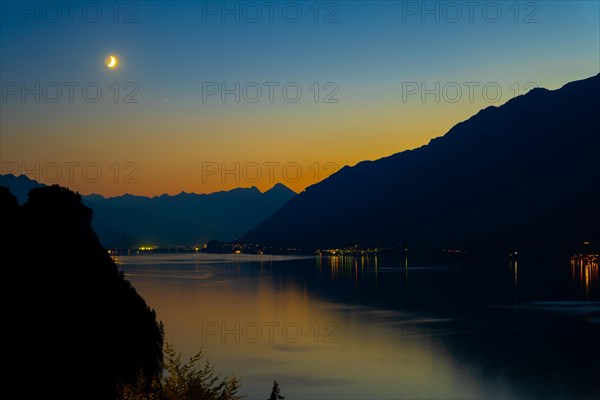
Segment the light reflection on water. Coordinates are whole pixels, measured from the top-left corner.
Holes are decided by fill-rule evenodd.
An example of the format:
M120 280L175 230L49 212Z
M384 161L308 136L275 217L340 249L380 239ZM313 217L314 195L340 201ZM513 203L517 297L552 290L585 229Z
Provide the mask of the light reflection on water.
M582 256L584 255L575 257L571 261L571 270L573 282L581 288L585 293L586 300L588 299L594 294L598 293L599 285L599 270L598 257L595 255Z
M478 286L476 281L471 281L456 270L442 266L408 266L408 259L388 261L381 258L340 256L299 259L294 257L188 254L120 256L120 268L165 324L168 340L187 357L201 348L220 371L243 376L243 391L252 399L267 399L273 379L280 381L283 395L290 399L396 399L400 398L475 399L584 398L595 390L590 370L599 366L577 356L577 344L596 331L561 330L550 307L491 308L477 304L466 312L464 303L453 301ZM520 272L515 261L506 277L506 290L513 290ZM597 343L586 347L586 358L600 354ZM571 305L581 313L582 308L568 301L566 314L572 315ZM512 293L508 293L504 304L513 305ZM554 376L552 382L543 383L547 372ZM583 371L573 371L573 364L581 364ZM479 303L472 292L468 303ZM493 297L493 306L505 300ZM526 278L520 290L526 291L528 286ZM578 388L577 396L571 396L574 387ZM583 314L597 310L585 308ZM566 356L561 346L570 350Z

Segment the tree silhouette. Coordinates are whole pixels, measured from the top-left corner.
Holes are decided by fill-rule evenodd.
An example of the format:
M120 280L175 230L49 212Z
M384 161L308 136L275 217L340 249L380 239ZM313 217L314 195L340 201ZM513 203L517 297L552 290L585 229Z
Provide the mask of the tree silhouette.
M267 400L282 400L286 398L280 394L280 388L278 383L275 379L274 381L272 391L269 399Z
M119 385L117 400L241 400L244 396L238 394L240 387L240 379L233 375L224 377L220 374L215 372L214 367L208 360L204 361L202 351L191 357L187 363L183 361L180 353L176 352L170 344L164 342L164 359L162 365L164 371L161 376L148 377L141 373L135 382L126 382Z

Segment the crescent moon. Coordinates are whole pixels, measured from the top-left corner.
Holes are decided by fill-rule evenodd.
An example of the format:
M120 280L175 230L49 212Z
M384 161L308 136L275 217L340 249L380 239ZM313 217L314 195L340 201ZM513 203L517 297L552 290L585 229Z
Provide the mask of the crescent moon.
M112 69L113 68L117 65L117 61L116 57L112 56L110 56L106 58L105 63L107 67Z

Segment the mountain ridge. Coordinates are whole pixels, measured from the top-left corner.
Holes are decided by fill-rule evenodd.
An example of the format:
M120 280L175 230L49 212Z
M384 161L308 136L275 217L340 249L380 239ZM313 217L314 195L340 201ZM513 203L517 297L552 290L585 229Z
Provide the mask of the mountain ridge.
M329 246L408 244L427 247L454 246L475 248L532 246L539 247L551 234L542 230L553 219L572 229L578 227L561 214L579 209L562 194L553 192L557 188L568 190L570 181L577 183L575 196L597 221L598 215L585 193L584 182L600 182L598 162L592 158L594 148L598 148L598 119L594 110L600 109L597 94L600 90L600 74L583 80L571 82L556 90L536 89L508 101L500 107L489 106L467 119L456 124L444 135L433 139L426 145L372 161L366 161L344 168L322 181L309 187L243 237L244 242L311 249ZM567 239L553 228L553 244ZM499 187L516 190L514 198L501 191ZM557 215L535 209L536 204L546 207ZM584 226L580 236L596 236ZM539 239L525 238L526 233L540 235ZM594 186L593 194L597 195L598 188ZM475 232L485 233L478 238ZM581 159L578 154L590 158Z
M94 210L93 227L105 247L127 248L136 247L142 244L151 244L163 247L188 246L204 243L211 239L232 240L240 236L280 207L297 194L282 183L278 183L263 193L255 186L205 194L187 193L183 192L176 195L163 194L151 197L127 194L111 197L105 197L96 193L81 196L84 204ZM9 187L17 196L20 204L27 200L27 194L32 188L46 186L23 175L17 176L9 174L0 176L0 184Z

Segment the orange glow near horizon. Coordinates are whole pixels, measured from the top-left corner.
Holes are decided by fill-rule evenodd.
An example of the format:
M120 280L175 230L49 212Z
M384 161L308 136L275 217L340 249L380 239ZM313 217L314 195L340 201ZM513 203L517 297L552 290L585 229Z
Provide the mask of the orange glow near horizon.
M264 192L280 182L297 192L322 180L346 165L351 166L365 160L374 160L425 145L432 139L443 135L455 125L491 105L483 101L451 103L422 102L417 100L405 103L399 98L385 94L372 103L355 101L323 107L312 104L301 104L253 110L249 105L234 105L230 108L174 101L139 105L135 104L57 104L49 114L47 105L28 105L27 115L13 103L3 104L0 173L23 174L44 184L59 184L84 194L97 193L108 197L129 194L152 196L185 192L207 193L255 186ZM557 88L564 84L555 79L541 86Z
M205 193L255 186L263 191L280 182L298 192L322 180L340 168L420 147L486 108L500 106L538 86L554 91L567 83L598 75L598 3L578 2L567 7L547 1L534 21L524 22L530 14L508 4L493 23L480 15L474 21L463 6L458 21L425 21L416 14L403 21L404 2L341 2L335 21L324 22L328 14L323 8L319 17L307 2L299 21L271 20L263 6L259 20L248 23L201 14L202 2L146 2L138 16L135 7L108 7L95 20L64 21L74 18L64 8L56 20L46 15L23 15L14 10L2 15L1 38L0 174L23 174L45 184L60 184L84 194L154 196L184 192ZM207 164L220 169L205 177Z
M469 117L474 111L471 104L469 109L462 109L458 117L450 114L427 120L425 111L417 107L412 113L383 109L362 115L347 110L325 120L319 115L296 124L288 123L290 116L285 114L263 121L240 118L228 120L202 115L197 118L178 112L163 114L160 121L154 120L139 123L137 118L91 123L86 123L86 134L80 134L81 128L77 121L62 122L63 127L45 128L46 135L34 135L30 133L40 130L34 118L25 123L15 124L21 118L9 116L6 123L14 126L12 134L2 136L2 173L23 174L44 184L59 184L84 194L98 193L108 197L128 193L137 195L154 196L166 193L172 195L182 192L205 193L255 186L263 192L280 182L298 193L345 167L366 160L374 160L427 144L431 138L443 135L454 124Z

